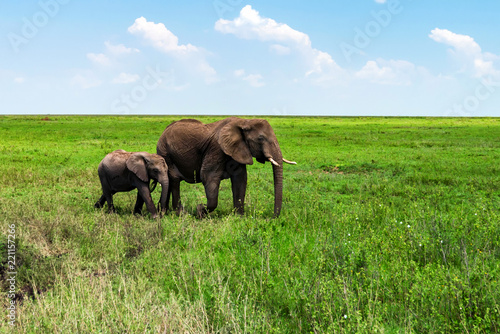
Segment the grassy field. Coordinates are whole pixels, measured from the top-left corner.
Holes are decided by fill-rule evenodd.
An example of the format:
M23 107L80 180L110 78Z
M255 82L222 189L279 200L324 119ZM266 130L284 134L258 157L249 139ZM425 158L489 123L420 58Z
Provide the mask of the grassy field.
M116 215L92 208L101 193L96 167L105 154L115 149L155 151L156 142L166 125L182 117L118 117L42 116L24 117L0 116L0 187L1 311L0 332L10 332L9 311L11 300L15 301L15 330L19 333L429 333L500 333L500 119L402 118L318 118L266 117L275 130L285 158L297 161L297 166L285 165L283 211L274 221L272 170L269 164L250 165L245 217L233 215L230 181L222 181L218 209L204 220L194 219L196 205L205 201L202 185L181 184L181 197L188 214L177 216L171 213L159 221L132 215L136 192L115 195ZM9 298L11 271L7 258L11 234L15 234L15 297ZM199 117L206 123L218 117ZM158 189L153 197L159 199Z

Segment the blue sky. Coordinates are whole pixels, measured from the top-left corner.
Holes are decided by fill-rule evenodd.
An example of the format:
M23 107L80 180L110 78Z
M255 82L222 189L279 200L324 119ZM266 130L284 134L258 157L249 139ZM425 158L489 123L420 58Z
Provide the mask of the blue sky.
M191 1L98 1L54 0L24 1L0 0L0 114L133 114L324 115L453 116L500 116L500 1L477 1L428 0L284 1L199 0Z

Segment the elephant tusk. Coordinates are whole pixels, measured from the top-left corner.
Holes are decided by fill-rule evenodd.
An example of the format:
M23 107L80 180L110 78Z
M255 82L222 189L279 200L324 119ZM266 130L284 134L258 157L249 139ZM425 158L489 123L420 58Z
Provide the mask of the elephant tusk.
M283 161L288 164L296 165L297 163L293 161L289 161L289 160L283 158Z
M278 167L281 166L272 158L270 157L268 158L270 162L274 165Z

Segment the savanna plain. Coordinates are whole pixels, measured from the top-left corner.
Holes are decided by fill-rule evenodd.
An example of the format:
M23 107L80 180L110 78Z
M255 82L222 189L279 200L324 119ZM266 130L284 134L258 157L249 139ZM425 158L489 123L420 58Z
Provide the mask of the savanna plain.
M218 208L205 219L195 219L196 205L206 202L203 186L181 183L181 199L186 212L178 216L174 211L159 219L151 219L145 208L143 216L133 216L136 191L114 195L115 214L92 207L101 193L97 167L103 156L116 149L155 152L156 142L166 126L182 116L122 116L0 116L0 263L1 311L0 332L37 333L485 333L500 332L500 118L353 118L265 117L273 127L285 158L298 162L284 167L283 209L279 218L273 219L273 172L269 163L249 166L245 213L242 217L233 213L230 180L222 181ZM15 298L8 299L8 236L15 228L16 262ZM11 299L16 303L16 318L13 328L7 316ZM208 124L223 117L195 117ZM153 193L153 200L159 201L159 189Z

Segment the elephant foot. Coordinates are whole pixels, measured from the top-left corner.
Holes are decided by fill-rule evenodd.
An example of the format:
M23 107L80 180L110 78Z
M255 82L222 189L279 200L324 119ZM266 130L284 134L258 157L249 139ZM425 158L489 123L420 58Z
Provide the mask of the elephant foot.
M115 208L112 204L108 209L107 213L109 214L117 212L115 210Z
M178 207L175 210L176 214L179 215L180 215L185 212L183 205L179 203Z
M200 219L204 218L207 214L208 213L205 205L201 204L198 204L200 205L197 205L197 218Z

